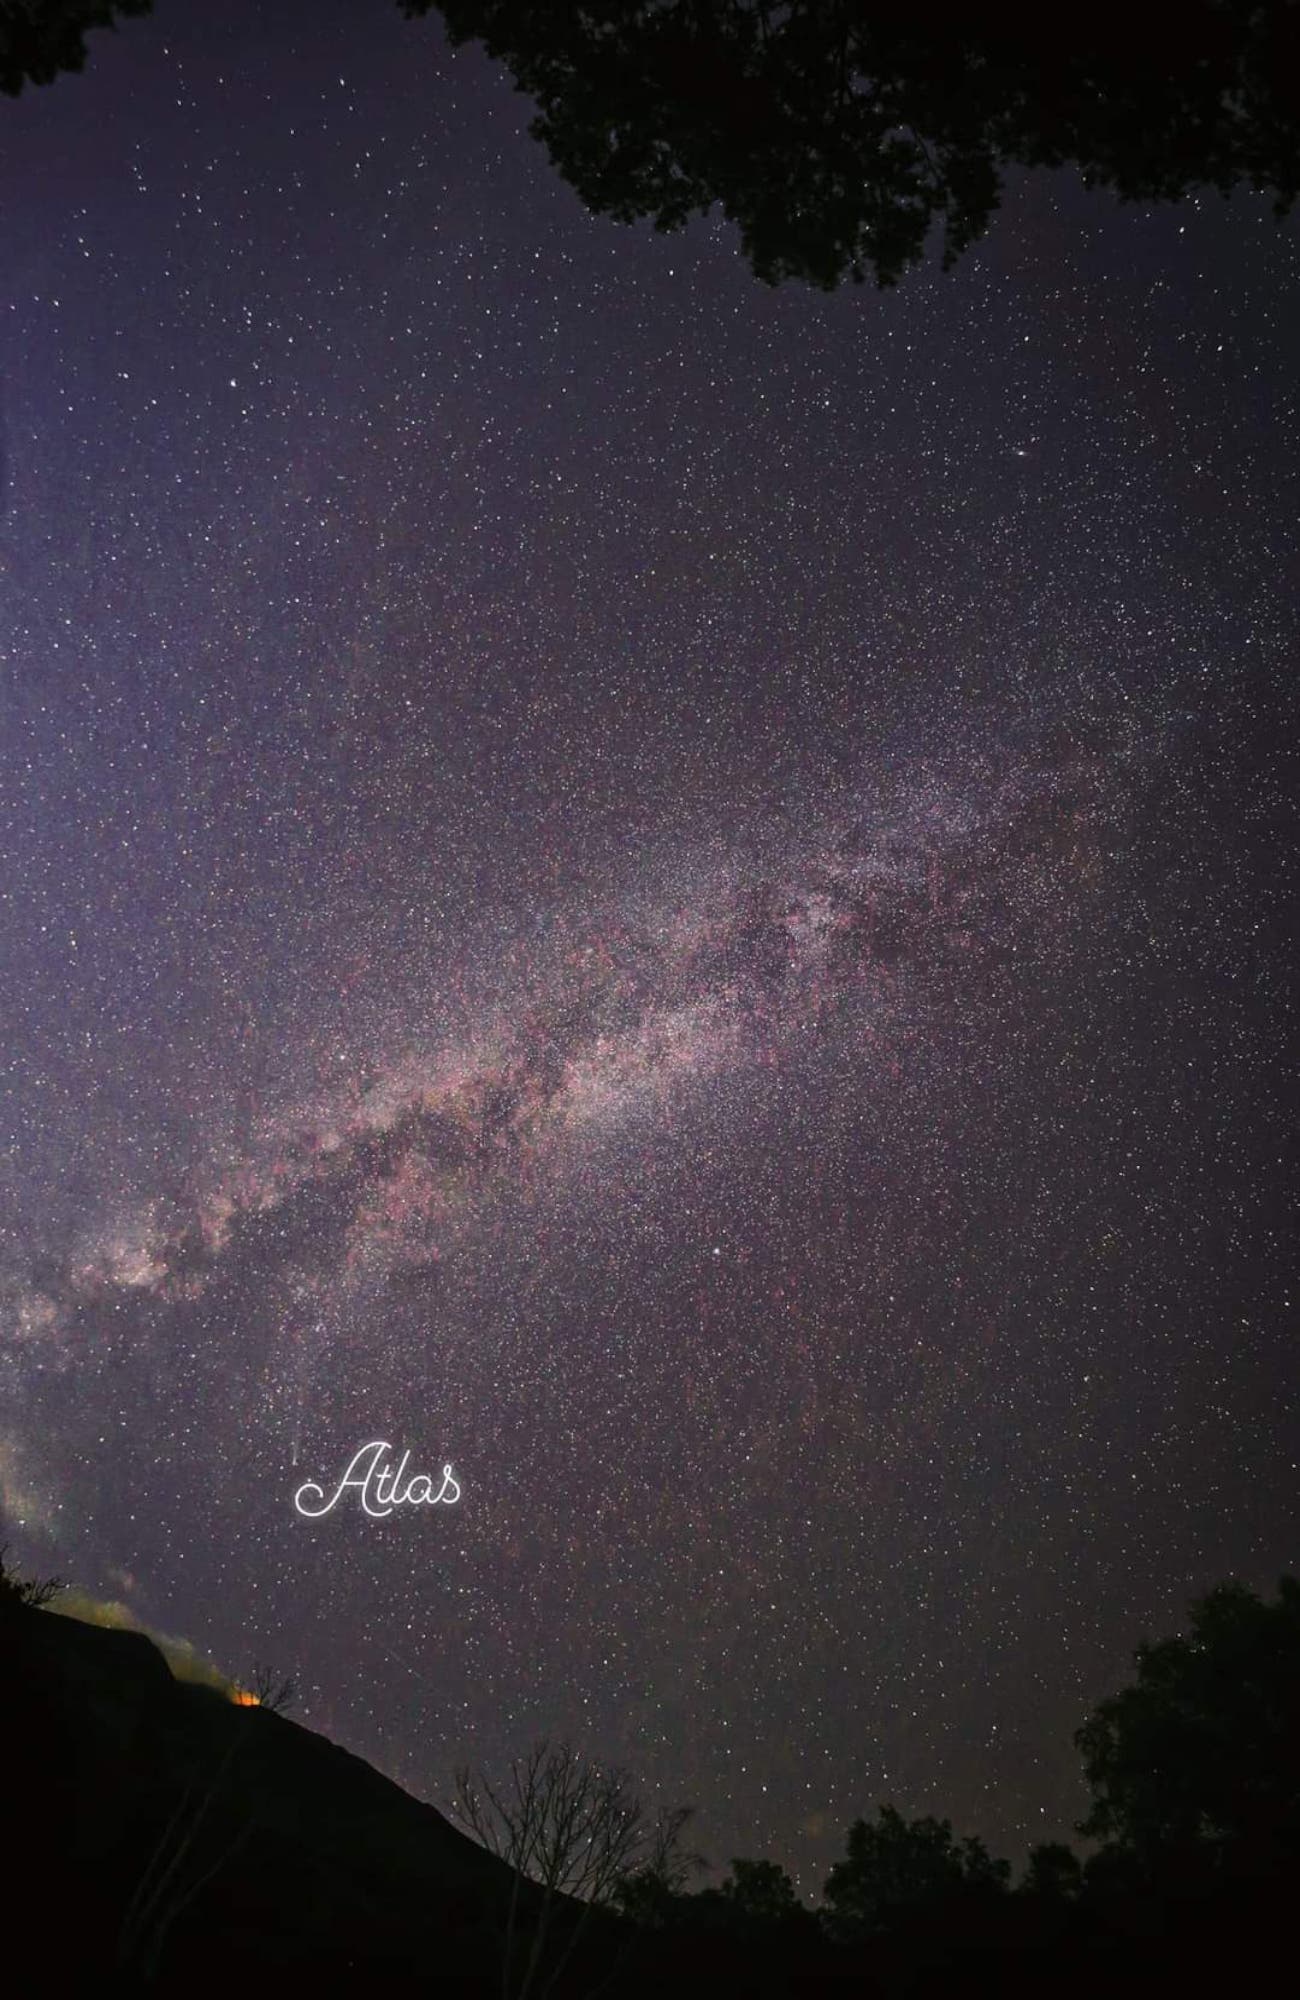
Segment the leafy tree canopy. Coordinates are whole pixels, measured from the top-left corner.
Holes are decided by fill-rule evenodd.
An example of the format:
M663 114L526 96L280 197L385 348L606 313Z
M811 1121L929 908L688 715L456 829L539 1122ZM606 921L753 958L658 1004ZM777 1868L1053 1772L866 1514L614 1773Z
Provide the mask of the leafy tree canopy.
M94 28L115 25L115 17L141 16L150 12L152 0L0 0L0 91L17 96L27 84L47 85L63 72L82 70L86 59L85 33Z
M717 204L736 226L754 272L769 283L795 277L829 290L846 278L892 284L921 257L932 225L942 229L945 266L984 231L998 205L1005 167L1076 164L1087 181L1134 199L1177 199L1200 187L1268 189L1283 213L1300 189L1300 9L1295 0L1187 0L1176 10L1103 1L1068 14L1005 0L959 10L886 0L400 0L408 16L440 10L454 44L480 40L539 106L531 129L590 209L626 222L644 217L669 230Z
M1076 1738L1095 1803L1080 1832L1141 1854L1198 1844L1284 1851L1300 1850L1300 1581L1283 1577L1273 1604L1238 1584L1221 1585L1192 1604L1190 1634L1137 1648L1135 1682L1098 1706Z
M846 1858L833 1866L825 1886L826 1920L831 1933L845 1940L859 1939L941 1914L958 1902L1002 1893L1009 1881L1009 1864L991 1857L979 1838L955 1840L950 1821L926 1817L906 1822L894 1807L883 1805L874 1824L860 1819L849 1829Z
M768 283L794 277L829 290L847 278L891 284L921 258L932 229L941 235L946 266L983 233L998 206L1006 168L1076 165L1086 181L1133 200L1177 200L1201 188L1266 190L1284 214L1300 191L1300 0L1187 0L1176 10L1102 0L1065 18L1020 0L954 9L888 0L398 0L408 17L440 11L454 44L480 40L539 106L531 129L592 211L669 230L717 205L739 228L744 254ZM84 66L88 30L150 12L151 0L0 0L0 89L12 94Z
M720 1894L745 1920L760 1925L786 1923L801 1911L795 1887L787 1871L778 1864L766 1859L734 1858L731 1864L731 1875L720 1885Z
M1072 1849L1062 1843L1050 1842L1038 1845L1030 1850L1024 1874L1018 1887L1022 1895L1054 1902L1070 1902L1081 1894L1084 1879L1082 1865Z

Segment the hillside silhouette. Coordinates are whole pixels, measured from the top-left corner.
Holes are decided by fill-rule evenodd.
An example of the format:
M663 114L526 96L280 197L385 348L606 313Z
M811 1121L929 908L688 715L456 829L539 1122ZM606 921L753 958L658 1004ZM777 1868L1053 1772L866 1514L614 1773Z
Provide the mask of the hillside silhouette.
M786 1873L772 1862L736 1860L721 1886L687 1891L684 1870L629 1872L609 1907L594 1912L562 1895L533 1977L503 1976L503 1915L513 1906L524 1938L537 1932L540 1894L533 1881L356 1757L284 1715L175 1675L148 1636L50 1612L51 1587L19 1583L0 1563L0 1691L5 1719L3 1813L8 1868L7 1991L225 1992L301 1983L312 1995L417 1987L469 1996L727 1994L955 1995L1217 1993L1290 1953L1290 1899L1300 1863L1300 1584L1283 1578L1275 1603L1228 1584L1195 1602L1188 1634L1137 1648L1133 1683L1099 1703L1077 1737L1095 1803L1080 1831L1096 1845L1085 1859L1058 1843L1033 1850L1020 1882L973 1837L958 1839L947 1820L907 1820L890 1805L851 1826L819 1912L802 1906Z
M14 1847L11 1909L47 1909L56 1921L60 1975L92 1981L113 1970L141 1981L246 1978L250 1969L312 1979L315 1990L333 1991L345 1972L431 1974L465 1992L494 1991L496 1909L509 1886L509 1871L436 1811L321 1735L261 1706L238 1706L210 1688L174 1679L158 1647L138 1631L106 1629L19 1604L0 1620L0 1679L8 1728L4 1754L6 1819L26 1830Z

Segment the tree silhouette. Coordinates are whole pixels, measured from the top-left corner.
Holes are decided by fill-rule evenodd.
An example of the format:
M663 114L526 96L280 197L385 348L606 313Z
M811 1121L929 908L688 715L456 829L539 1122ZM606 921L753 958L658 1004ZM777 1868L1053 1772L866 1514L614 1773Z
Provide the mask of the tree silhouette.
M1009 1864L991 1857L979 1839L955 1840L950 1821L926 1817L906 1822L893 1806L882 1805L875 1824L859 1819L849 1830L846 1858L833 1865L825 1886L826 1923L833 1936L847 1943L949 1914L955 1906L1002 1895L1009 1879Z
M1087 184L1113 189L1122 199L1178 200L1201 188L1266 190L1284 215L1300 191L1300 0L1186 0L1175 13L1099 0L1068 18L1012 0L957 11L881 0L402 0L398 0L408 17L441 12L453 44L481 41L539 107L531 129L592 211L669 230L717 205L739 229L744 253L758 276L771 283L794 277L828 290L848 278L890 285L921 258L932 229L941 232L945 267L984 232L998 206L1007 168L1076 165ZM12 94L84 66L87 31L151 11L151 0L27 0L0 6L0 89Z
M720 203L758 277L774 283L791 276L828 289L847 278L892 284L922 256L932 225L942 228L945 267L984 231L998 205L1005 168L1076 164L1086 180L1129 199L1176 200L1201 187L1267 189L1283 214L1300 190L1300 9L1293 0L1185 0L1176 13L1100 0L1063 20L1051 10L994 0L985 7L949 10L888 0L586 0L584 5L524 0L400 0L408 16L440 10L454 45L480 40L539 107L531 129L592 211L669 230Z
M296 1677L292 1675L281 1676L264 1663L255 1662L247 1682L239 1685L237 1699L260 1707L273 1713L285 1713L296 1704L298 1697L298 1686Z
M0 1611L20 1605L40 1609L46 1608L57 1595L67 1588L65 1581L57 1576L44 1579L22 1577L8 1564L8 1543L0 1546Z
M464 1766L456 1772L456 1813L486 1848L507 1863L512 1872L503 1943L501 1982L502 2000L521 2000L550 1993L581 1941L593 1909L619 1909L623 1884L642 1871L663 1883L674 1879L674 1859L690 1810L682 1808L652 1816L631 1789L626 1772L589 1761L567 1744L553 1746L545 1740L511 1765L509 1783L498 1787Z
M786 1870L770 1860L736 1858L731 1861L731 1875L720 1884L720 1895L746 1922L760 1926L788 1924L803 1912L793 1882Z
M1023 1877L1017 1886L1019 1894L1049 1902L1063 1904L1076 1900L1081 1893L1084 1879L1082 1865L1072 1849L1064 1843L1051 1842L1037 1845L1030 1850Z
M60 73L81 71L86 59L85 33L94 28L115 26L115 17L144 16L151 11L152 0L19 0L19 5L6 0L0 6L0 91L17 96L27 84L49 85Z
M1135 1682L1099 1705L1076 1737L1095 1802L1080 1832L1143 1857L1195 1847L1293 1859L1300 1850L1300 1582L1284 1576L1273 1604L1238 1584L1223 1584L1192 1603L1190 1634L1137 1648Z

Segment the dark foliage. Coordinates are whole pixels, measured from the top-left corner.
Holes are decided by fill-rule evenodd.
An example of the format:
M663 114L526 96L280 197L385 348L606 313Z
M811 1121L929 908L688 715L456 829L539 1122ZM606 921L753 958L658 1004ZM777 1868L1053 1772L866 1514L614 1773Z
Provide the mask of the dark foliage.
M64 72L79 72L84 66L87 52L85 38L90 29L115 26L116 17L144 16L151 11L152 0L0 0L0 91L17 96L27 84L47 85Z
M1176 11L1103 1L1068 16L1009 1L953 10L886 0L399 0L407 16L441 12L453 43L481 41L539 107L531 129L593 212L672 229L717 205L739 229L745 256L764 281L798 278L828 290L848 278L890 285L922 257L932 229L941 235L946 266L985 231L998 205L1007 168L1070 165L1125 199L1178 200L1201 188L1265 190L1284 214L1300 191L1300 0L1189 0ZM0 89L13 94L84 66L87 31L151 12L151 0L0 0Z
M1063 1905L1077 1900L1083 1886L1083 1870L1077 1855L1064 1843L1043 1843L1031 1849L1022 1881L1018 1886L1018 1894L1050 1904Z
M964 1921L977 1907L1005 1894L1010 1874L1009 1863L993 1859L978 1838L955 1840L950 1822L927 1817L908 1822L893 1807L885 1805L874 1823L859 1819L849 1830L846 1859L834 1865L826 1884L827 1923L833 1936L853 1942L914 1925Z
M1070 13L1000 1L952 11L889 0L522 0L401 0L408 15L441 11L453 42L481 41L539 107L531 129L590 209L626 222L644 217L669 230L717 204L739 229L745 256L764 281L795 277L824 288L869 275L888 286L921 257L932 226L941 228L946 265L983 233L998 205L1005 168L1075 164L1089 182L1129 199L1176 200L1201 187L1266 189L1284 213L1300 188L1300 9L1294 0L1188 0L1176 10L1105 1Z
M1147 1858L1196 1846L1224 1855L1236 1849L1300 1861L1300 1582L1283 1577L1276 1602L1269 1604L1239 1585L1223 1585L1192 1604L1190 1634L1137 1648L1135 1683L1099 1705L1076 1738L1095 1803L1080 1832Z

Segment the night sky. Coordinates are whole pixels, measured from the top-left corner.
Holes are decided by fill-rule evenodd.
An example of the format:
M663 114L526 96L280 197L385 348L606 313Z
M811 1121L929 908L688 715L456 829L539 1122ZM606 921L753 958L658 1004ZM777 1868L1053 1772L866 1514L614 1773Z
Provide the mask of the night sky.
M300 1679L299 1717L440 1804L461 1759L495 1770L545 1732L629 1767L648 1800L693 1802L708 1857L770 1855L812 1896L858 1814L937 1812L1009 1855L1069 1832L1085 1803L1070 1734L1195 1593L1232 1574L1262 1589L1298 1560L1294 1204L1300 234L1258 198L1127 209L1061 175L1016 181L989 236L947 276L932 264L889 293L764 289L717 221L672 238L591 219L551 169L504 74L377 0L296 7L159 3L155 20L94 37L88 72L4 106L0 126L0 357L4 474L0 600L0 1495L12 1559L115 1601L239 1675L258 1659ZM459 1506L302 1519L292 1495L380 1438L460 1480Z

